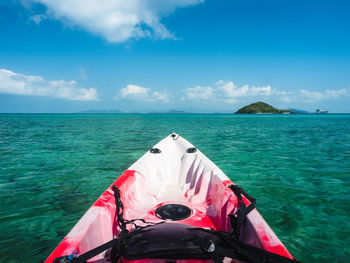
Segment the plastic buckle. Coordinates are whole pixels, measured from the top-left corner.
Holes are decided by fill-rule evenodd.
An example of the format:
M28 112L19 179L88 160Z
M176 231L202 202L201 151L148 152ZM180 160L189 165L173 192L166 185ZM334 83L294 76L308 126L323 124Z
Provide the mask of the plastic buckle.
M78 257L79 253L78 252L74 250L74 252L73 250L71 254L67 256L68 260L71 260Z
M205 251L211 253L215 251L215 243L211 240L209 240L206 248L203 248Z

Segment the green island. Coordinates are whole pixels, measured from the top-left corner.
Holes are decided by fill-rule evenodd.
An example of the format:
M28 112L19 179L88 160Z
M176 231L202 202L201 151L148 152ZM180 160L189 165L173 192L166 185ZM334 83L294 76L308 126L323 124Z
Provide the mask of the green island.
M268 104L260 101L248 105L238 110L235 114L255 114L264 113L283 114L288 114L293 113L289 110L279 110Z

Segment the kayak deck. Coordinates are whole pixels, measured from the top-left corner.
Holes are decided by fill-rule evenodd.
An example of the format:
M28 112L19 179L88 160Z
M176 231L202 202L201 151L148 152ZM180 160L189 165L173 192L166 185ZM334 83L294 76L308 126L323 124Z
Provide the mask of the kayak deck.
M221 170L190 143L176 134L172 134L157 144L137 161L116 180L95 202L46 260L45 262L51 262L57 257L74 253L82 254L118 236L120 230L115 217L116 207L112 186L115 185L119 188L124 206L124 216L125 220L140 219L154 223L165 221L156 212L157 208L169 204L179 204L190 208L190 215L186 218L175 222L182 224L228 232L232 230L231 224L228 215L235 213L240 207L237 197L227 186L233 183ZM253 246L287 257L293 258L256 209L248 214L247 219L241 229L240 241ZM103 252L88 262L106 262ZM137 262L167 262L170 260L152 259L144 259ZM203 260L175 260L184 263L188 261L193 262L203 262ZM243 200L246 205L251 204L243 195ZM142 221L136 224L143 225Z

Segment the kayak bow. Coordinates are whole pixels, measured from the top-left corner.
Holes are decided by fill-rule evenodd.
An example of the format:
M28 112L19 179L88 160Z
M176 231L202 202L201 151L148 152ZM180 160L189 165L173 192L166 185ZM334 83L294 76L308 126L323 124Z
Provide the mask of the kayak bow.
M121 232L123 227L121 220L127 222L136 219L129 224L125 224L126 232L132 233L135 228L151 230L150 233L160 233L159 236L153 237L154 241L160 240L162 235L170 240L167 246L175 249L177 243L171 243L172 236L181 235L176 233L190 233L186 230L191 227L200 236L198 229L215 233L231 233L231 239L241 246L251 246L267 252L279 255L287 259L294 259L262 217L254 206L254 200L238 187L211 161L190 143L176 134L171 134L153 147L120 176L94 203L45 261L51 263L57 258L69 255L71 259L91 250L116 238L122 240ZM179 252L184 251L180 244L176 253L168 256L162 252L162 259L153 255L143 258L121 257L122 262L128 262L133 259L140 263L153 262L161 263L169 262L170 257L172 263L179 260L183 263L203 262L203 260L217 260L208 256L216 243L206 247L205 256L199 257L186 252L181 258ZM105 253L100 253L92 258L89 262L109 262ZM116 199L113 186L120 191L121 211ZM187 240L186 237L173 237L176 239ZM189 258L184 257L186 253L193 255ZM192 240L192 247L198 241ZM147 238L147 234L143 234L143 239ZM127 237L129 241L136 237ZM62 260L57 262L75 262Z

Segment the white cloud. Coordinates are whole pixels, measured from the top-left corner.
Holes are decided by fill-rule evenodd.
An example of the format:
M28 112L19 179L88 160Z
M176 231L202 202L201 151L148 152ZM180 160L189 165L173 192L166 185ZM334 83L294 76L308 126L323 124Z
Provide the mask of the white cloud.
M119 91L120 96L123 98L127 97L136 98L148 98L149 94L149 88L145 88L137 85L130 84L123 88Z
M88 89L76 87L76 81L72 80L71 81L61 80L46 81L40 76L34 76L17 73L4 69L0 69L0 93L14 94L19 95L42 96L46 96L65 99L72 100L88 101L91 100L98 100L97 90L93 88Z
M213 88L209 87L205 87L197 86L193 88L189 88L185 89L186 95L188 99L202 99L206 100L210 99L213 95Z
M152 92L150 88L147 88L132 84L128 84L126 87L119 90L119 96L122 98L126 98L135 100L146 101L150 102L157 101L169 102L169 95L167 92L163 92L157 91ZM118 99L118 95L115 99L116 100Z
M276 91L272 90L272 89L270 85L266 86L260 87L254 87L256 86L251 87L250 91L250 95L253 96L269 96L274 95L272 94Z
M155 100L159 100L165 102L169 102L169 95L165 92L159 92L157 91L152 93L155 99Z
M244 97L250 97L248 98L263 96L269 96L273 95L276 91L272 89L270 85L266 86L258 87L254 86L250 87L248 85L244 85L240 87L236 85L231 81L226 82L221 80L215 83L216 87L215 91L219 97L225 97L224 102L229 103L234 103L238 101L240 99Z
M341 89L337 90L326 90L325 93L326 97L336 99L340 96L349 95L348 92L350 90L346 89Z
M231 101L235 101L235 99L236 97L247 96L249 91L249 89L248 85L245 85L239 88L232 82L225 82L221 80L221 81L216 82L217 88L218 86L218 91L222 91L224 96L230 98L227 100Z
M174 35L160 22L163 17L169 15L178 8L194 5L204 2L204 0L102 0L58 0L30 0L33 2L45 5L47 9L45 17L50 17L62 21L68 25L79 26L92 33L104 37L107 41L116 43L125 41L131 38L155 37L163 39L166 38L174 38ZM32 20L39 23L45 16L33 16Z

